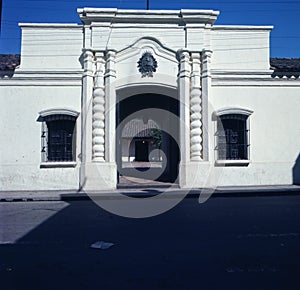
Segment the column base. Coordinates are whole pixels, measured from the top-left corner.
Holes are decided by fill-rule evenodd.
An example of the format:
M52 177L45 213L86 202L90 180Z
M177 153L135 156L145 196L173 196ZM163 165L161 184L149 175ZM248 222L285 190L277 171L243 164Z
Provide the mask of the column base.
M91 163L85 163L81 165L80 176L80 189L83 191L90 191L92 192L104 190L109 190L116 189L117 183L117 168L116 163L100 162L93 162Z
M218 176L216 176L216 172L214 168L213 164L207 161L193 161L186 163L179 163L179 184L180 188L187 188L191 189L213 187L217 184L218 180Z

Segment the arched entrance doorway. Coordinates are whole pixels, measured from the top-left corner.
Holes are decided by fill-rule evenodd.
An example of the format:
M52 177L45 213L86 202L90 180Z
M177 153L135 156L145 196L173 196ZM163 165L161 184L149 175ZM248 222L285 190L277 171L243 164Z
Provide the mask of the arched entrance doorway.
M124 98L120 96L117 101L116 114L116 123L117 127L116 134L116 155L118 175L118 183L121 184L130 180L136 180L131 185L142 183L160 182L167 183L178 183L179 145L179 103L177 99L165 95L149 93L139 94Z

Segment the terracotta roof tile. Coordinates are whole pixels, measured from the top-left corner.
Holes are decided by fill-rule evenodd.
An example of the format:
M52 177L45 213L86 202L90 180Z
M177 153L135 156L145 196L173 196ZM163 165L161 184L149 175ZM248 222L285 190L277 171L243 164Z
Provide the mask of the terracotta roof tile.
M288 77L292 77L299 78L300 74L300 58L271 58L270 61L271 69L275 69L274 70L272 77L280 77L280 78L285 76Z
M18 54L0 54L0 78L2 78L6 76L11 77L13 76L15 68L20 65L20 55Z
M270 63L271 69L275 69L272 75L274 77L284 77L282 76L290 77L294 77L299 78L300 74L300 58L271 58ZM2 78L6 76L11 77L13 74L16 67L20 65L20 54L0 54L0 77Z

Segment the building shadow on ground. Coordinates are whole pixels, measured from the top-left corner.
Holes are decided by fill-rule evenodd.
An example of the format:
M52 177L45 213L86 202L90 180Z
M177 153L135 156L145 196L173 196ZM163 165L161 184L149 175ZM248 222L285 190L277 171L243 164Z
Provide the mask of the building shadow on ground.
M185 199L174 208L161 215L145 219L133 219L121 217L105 211L88 198L83 201L67 201L65 207L13 244L0 246L1 266L0 264L1 290L28 289L48 290L105 289L131 289L173 289L272 289L264 286L276 284L280 287L275 289L288 289L280 273L268 263L268 258L265 254L267 248L275 252L270 240L263 242L264 248L248 240L237 238L238 234L246 234L261 218L257 208L251 206L251 199L241 205L231 199L212 199L200 206L194 198ZM107 250L93 249L89 246L98 241L110 242L115 244ZM49 203L35 203L34 205L49 211ZM233 202L233 211L227 207L228 202ZM237 210L243 214L237 218ZM247 273L250 268L255 273ZM249 266L245 266L245 258ZM262 209L262 214L268 214ZM281 212L277 210L276 217Z

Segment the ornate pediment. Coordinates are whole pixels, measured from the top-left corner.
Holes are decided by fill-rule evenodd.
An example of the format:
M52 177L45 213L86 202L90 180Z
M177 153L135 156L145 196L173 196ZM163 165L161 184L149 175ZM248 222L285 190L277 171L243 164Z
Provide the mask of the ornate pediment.
M172 86L177 86L178 62L176 56L176 52L168 48L156 39L149 37L142 37L122 50L117 52L115 64L117 75L117 87L141 84L162 84Z
M126 61L131 58L138 57L138 60L134 63L138 62L138 68L143 70L139 72L145 71L152 70L152 73L156 71L153 70L156 69L160 58L166 61L170 61L177 64L176 52L166 47L158 40L152 37L142 37L137 40L132 44L117 53L116 60L118 62ZM151 66L146 68L146 65L150 65Z

